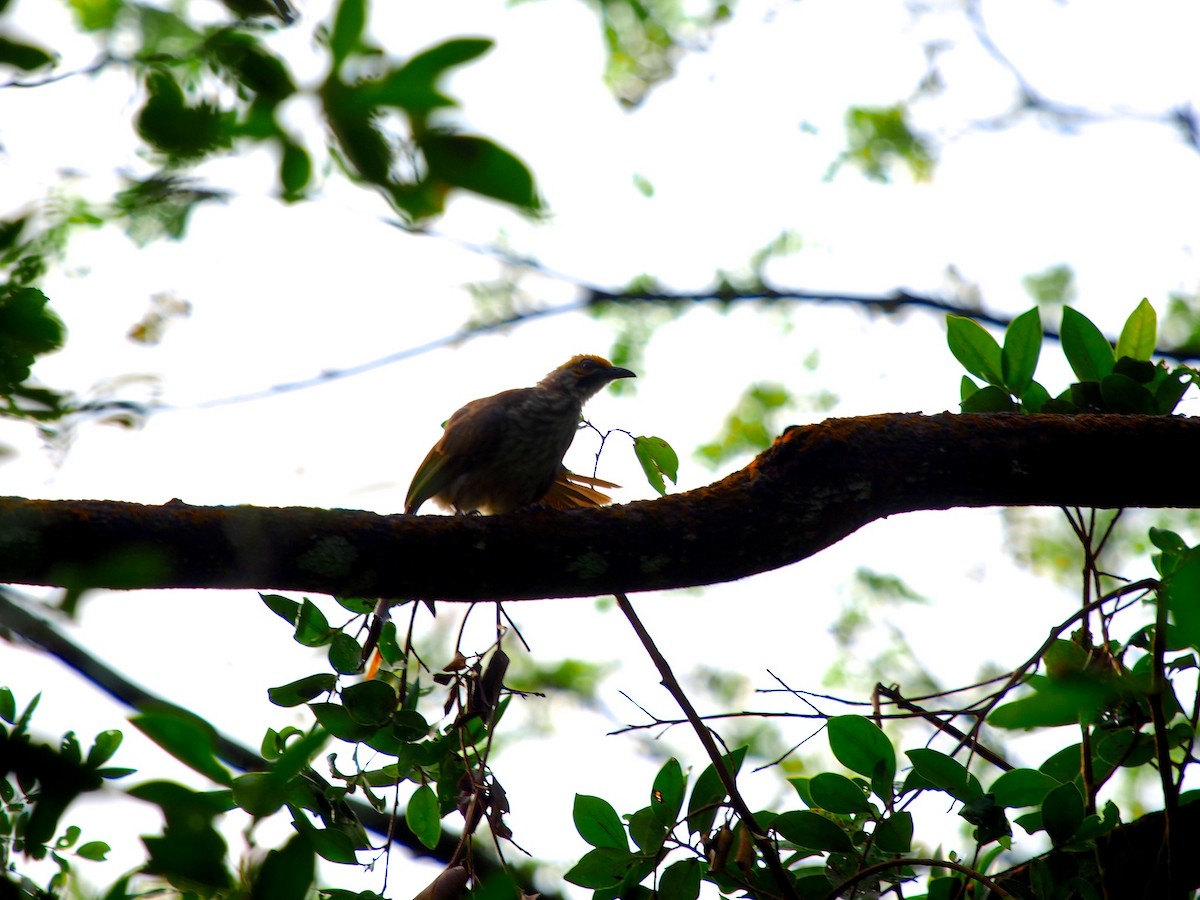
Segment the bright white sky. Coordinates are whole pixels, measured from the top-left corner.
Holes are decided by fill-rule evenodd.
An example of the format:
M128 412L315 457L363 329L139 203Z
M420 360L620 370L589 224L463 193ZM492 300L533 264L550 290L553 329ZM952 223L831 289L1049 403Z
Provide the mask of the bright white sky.
M190 406L350 366L453 333L471 310L465 285L498 277L497 264L460 246L505 240L558 273L610 286L647 272L671 288L701 288L788 228L803 237L804 250L768 269L778 286L856 292L945 289L949 265L980 286L987 308L1013 313L1030 305L1019 279L1064 261L1076 268L1080 308L1112 334L1142 295L1163 311L1169 291L1195 291L1200 156L1166 126L1142 119L1200 99L1192 42L1200 29L1200 7L1190 2L1061 4L1042 0L984 4L993 39L1042 96L1099 113L1130 113L1065 134L1034 118L997 132L969 128L1010 108L1015 81L978 43L958 3L931 4L918 16L897 2L748 3L633 114L621 111L601 83L603 57L596 17L580 3L376 3L375 39L401 57L452 35L494 35L497 48L449 82L467 126L497 139L529 162L554 215L539 225L474 200L455 203L432 237L410 237L384 224L384 204L332 177L317 202L287 209L268 198L274 162L265 154L206 167L208 183L235 191L233 202L200 210L185 243L136 249L120 234L81 235L46 289L70 330L68 349L37 368L46 383L89 393L116 376L145 375L147 385L112 388L116 396L157 397L180 410L155 416L140 430L85 426L63 461L46 454L27 430L2 426L0 437L21 451L0 470L0 491L34 497L336 506L398 511L409 478L448 413L470 398L532 382L574 352L605 352L610 327L575 315L556 317L304 392L203 410ZM810 561L741 584L641 600L638 607L679 671L710 663L742 672L752 687L769 687L768 666L795 686L818 690L834 656L826 632L859 565L897 574L939 604L890 613L946 685L970 680L988 654L1005 667L1016 665L1071 608L1071 599L1000 560L1001 528L993 512L910 515L873 526ZM746 383L781 380L799 395L828 390L841 398L834 415L955 408L959 374L934 315L875 321L846 308L797 307L790 318L746 308L725 316L700 307L656 335L632 396L596 398L587 411L597 425L665 436L682 452L681 490L717 478L688 455L715 434ZM109 662L254 746L264 729L300 721L267 703L265 688L317 670L252 594L149 593L95 597L74 634ZM561 714L558 733L502 755L497 773L513 800L516 838L540 857L567 860L584 849L570 827L570 791L601 794L628 812L642 805L653 767L637 739L600 735L637 716L618 689L667 717L674 712L618 616L575 602L524 604L512 611L542 661L572 656L624 661L601 692L608 717ZM118 165L145 172L127 123L141 101L121 72L32 91L0 91L0 214L45 195L66 167L80 174L65 189L102 199ZM849 104L887 104L909 97L925 68L924 45L938 40L945 92L916 106L916 124L945 139L932 183L871 184L851 169L822 178L843 144L842 115ZM36 724L48 733L121 727L121 712L36 655L4 648L1 678L22 700L46 690ZM160 291L188 299L195 311L152 350L124 338ZM651 497L625 445L614 439L599 473L627 486L621 501ZM14 14L32 36L65 27L61 8L25 0ZM314 82L321 77L303 25L279 38ZM561 282L533 276L524 283L533 301L570 302L575 294ZM84 873L105 885L138 859L133 845ZM1014 629L964 653L946 653L980 622ZM398 864L389 891L405 897L429 877ZM130 734L126 758L157 775L160 761ZM548 760L563 760L562 789L543 797ZM85 42L65 50L64 69L86 65L94 52ZM696 744L674 730L670 746L702 766ZM300 0L305 24L325 18L325 2ZM1045 379L1055 393L1066 377L1052 350ZM572 459L586 470L595 444L581 437ZM760 775L750 794L769 798L776 782ZM826 414L799 409L791 420L812 422ZM654 185L651 199L637 192L635 175ZM287 114L300 127L311 118L297 106ZM803 364L815 348L822 364L812 373Z

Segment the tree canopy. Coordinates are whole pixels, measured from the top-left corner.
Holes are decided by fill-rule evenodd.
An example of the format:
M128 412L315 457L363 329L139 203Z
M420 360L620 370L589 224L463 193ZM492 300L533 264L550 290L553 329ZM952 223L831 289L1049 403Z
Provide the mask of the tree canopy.
M1144 12L1148 38L1098 14L1048 5L1028 21L973 1L953 10L876 4L870 10L624 2L499 7L265 0L172 3L80 0L52 4L0 3L0 92L7 168L0 225L0 388L9 485L0 520L0 634L23 651L0 671L0 856L5 896L62 896L97 870L113 899L164 889L200 897L559 896L630 897L1190 897L1200 886L1192 854L1200 592L1190 473L1199 328L1188 202L1199 146L1188 84L1190 6ZM569 464L627 487L612 508L449 517L397 515L407 477L449 411L582 352L605 352L640 378L590 405ZM116 794L142 819L89 815L89 799ZM365 629L382 599L378 657L364 670ZM1073 65L1018 32L1060 36ZM1120 32L1127 54L1115 61L1101 35ZM77 701L97 688L130 709ZM1005 507L1004 518L951 518L984 507Z

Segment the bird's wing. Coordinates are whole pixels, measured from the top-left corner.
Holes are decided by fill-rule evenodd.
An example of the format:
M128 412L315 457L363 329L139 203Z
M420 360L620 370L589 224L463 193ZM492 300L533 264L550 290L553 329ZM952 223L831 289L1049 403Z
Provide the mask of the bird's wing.
M460 476L470 471L488 458L502 438L509 412L531 388L508 390L499 394L469 402L454 413L446 423L442 437L429 452L413 477L406 498L405 511L414 514L421 505L448 488Z

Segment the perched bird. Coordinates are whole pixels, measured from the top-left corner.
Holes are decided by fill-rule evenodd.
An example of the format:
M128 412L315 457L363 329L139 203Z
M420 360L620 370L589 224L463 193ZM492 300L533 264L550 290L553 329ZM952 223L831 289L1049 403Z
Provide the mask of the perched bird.
M615 379L635 377L634 373L593 355L577 355L547 375L534 387L510 390L469 402L454 413L445 424L443 435L428 453L413 478L406 497L405 513L414 514L430 499L459 513L500 514L538 503L561 509L604 505L611 498L595 488L618 486L605 480L568 472L562 461L580 425L583 404ZM379 601L360 657L367 666L366 678L373 678L381 661L375 650L390 604Z
M415 513L430 499L457 512L503 513L538 503L561 508L598 505L610 499L595 487L616 487L610 482L571 473L561 463L576 434L585 402L614 380L636 376L630 370L617 367L599 356L577 355L550 373L533 387L510 390L469 402L454 413L446 423L442 437L428 453L412 480L406 499L405 513Z

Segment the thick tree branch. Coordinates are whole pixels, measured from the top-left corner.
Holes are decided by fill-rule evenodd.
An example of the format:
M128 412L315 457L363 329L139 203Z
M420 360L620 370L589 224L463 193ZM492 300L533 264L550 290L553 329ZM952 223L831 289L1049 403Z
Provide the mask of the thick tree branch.
M945 415L891 414L838 420L789 429L748 466L713 485L667 498L601 509L564 512L536 509L495 517L381 516L364 512L300 508L194 507L175 501L156 507L105 501L46 501L0 498L0 582L119 588L265 588L375 597L462 600L587 596L699 585L733 580L803 560L873 521L903 512L964 507L1041 505L1200 507L1200 483L1182 476L1174 463L1200 454L1200 419L1143 416Z

